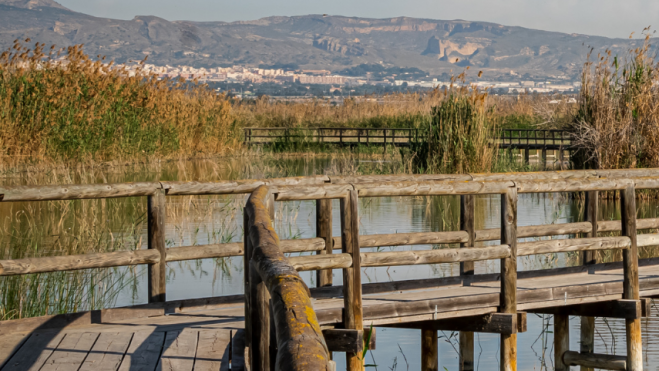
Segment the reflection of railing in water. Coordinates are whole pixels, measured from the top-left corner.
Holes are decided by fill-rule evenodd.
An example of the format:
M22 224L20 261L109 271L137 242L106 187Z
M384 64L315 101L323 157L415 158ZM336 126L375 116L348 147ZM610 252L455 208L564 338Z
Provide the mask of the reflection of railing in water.
M659 219L636 219L635 189L659 189L659 169L553 172L540 173L376 176L326 176L218 182L166 182L1 188L2 202L127 197L148 197L148 250L131 251L0 261L0 276L143 264L149 264L149 306L133 307L155 318L170 310L183 311L189 307L244 301L247 336L253 371L276 366L280 369L319 369L331 367L327 351L347 351L349 370L361 368L365 324L422 329L423 363L431 368L437 361L436 330L461 330L461 365L473 363L473 331L501 333L502 365L514 370L517 332L525 330L525 311L555 314L556 368L566 370L569 364L604 367L636 369L640 358L640 318L648 310L641 294L649 296L659 292L659 282L646 275L639 281L637 247L659 245L659 236L654 234L636 235L636 229L659 229ZM164 248L165 198L180 195L239 194L252 193L245 209L245 245L240 243ZM461 223L459 231L410 233L386 235L359 235L359 198L394 196L436 196L461 195ZM164 272L165 262L242 255L245 251L245 296L166 302ZM604 357L587 348L580 353L569 351L567 315L581 315L586 324L595 316L626 318L632 351L625 357ZM586 192L585 222L550 225L517 227L517 193ZM315 199L317 205L317 238L279 241L271 225L274 202ZM361 285L361 268L460 262L460 277L367 284ZM580 251L587 266L517 273L516 256ZM501 194L502 229L475 230L474 196L482 194ZM597 221L597 192L619 190L622 198L622 221ZM384 252L360 252L361 248L386 246L461 243L461 248ZM595 264L592 252L607 249L621 249L626 260L621 264ZM0 334L18 328L26 331L53 319L35 319L0 322ZM502 274L475 275L473 261L502 259ZM332 199L340 199L341 237L332 236ZM293 270L318 272L318 288L308 289ZM517 242L517 238L561 235L580 234L586 238ZM309 297L321 300L342 297L336 306L313 310ZM457 284L460 290L445 297L435 290L430 297L420 292ZM137 314L123 307L102 312L110 319ZM407 290L405 301L380 296L374 302L370 296ZM331 269L342 269L344 286L332 286ZM583 326L581 344L592 344L592 327ZM573 274L591 271L588 282L577 282ZM475 247L475 242L500 240L499 246ZM318 254L285 258L283 253L305 251ZM622 268L623 283L615 281L611 268ZM598 237L597 232L622 231L619 237ZM305 351L293 354L292 348L306 341ZM550 286L532 286L546 276ZM652 268L659 265L656 259L642 262ZM596 272L606 272L606 279L600 282ZM518 279L523 281L524 290L518 290Z

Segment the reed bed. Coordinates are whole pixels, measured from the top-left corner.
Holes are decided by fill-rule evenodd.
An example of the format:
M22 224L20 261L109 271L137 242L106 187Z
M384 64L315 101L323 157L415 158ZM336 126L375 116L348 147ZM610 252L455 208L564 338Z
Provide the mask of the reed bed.
M589 55L589 62L585 65L582 77L582 87L579 99L579 109L571 124L576 143L586 149L578 153L579 167L609 169L655 167L659 166L659 92L656 87L659 76L659 64L652 50L649 32L643 45L629 51L626 55L620 56L614 55L609 51L603 54L598 54L595 60Z
M161 80L138 67L136 71L131 71L125 66L116 66L101 59L94 61L84 53L81 45L69 47L65 51L45 50L45 45L37 43L31 49L18 40L12 48L0 54L0 164L7 165L38 161L60 162L93 160L100 161L128 159L133 160L151 155L162 157L187 155L224 154L238 147L239 139L235 134L231 105L224 95L218 94L202 85L176 80Z

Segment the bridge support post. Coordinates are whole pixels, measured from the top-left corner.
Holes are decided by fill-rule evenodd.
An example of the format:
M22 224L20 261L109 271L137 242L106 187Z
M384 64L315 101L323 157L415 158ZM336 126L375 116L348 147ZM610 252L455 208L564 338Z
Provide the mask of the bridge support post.
M547 151L546 147L543 147L541 151L541 164L543 168L546 168L547 166Z
M468 232L469 238L468 242L461 244L461 247L474 247L475 235L474 215L475 215L475 195L462 195L460 207L460 230ZM473 371L474 363L474 332L461 331L459 334L459 371ZM460 275L474 275L474 262L460 262Z
M511 254L510 258L501 259L501 294L499 311L503 313L517 313L517 301L516 297L517 277L517 188L511 187L506 193L501 195L501 243L510 246ZM500 359L501 360L500 367L501 371L517 371L517 333L512 334L501 334Z
M556 314L554 317L554 354L555 358L554 362L556 371L570 371L570 366L564 363L563 358L565 352L569 351L569 316Z
M638 255L636 221L636 212L635 187L632 185L621 191L621 204L622 224L621 235L629 237L631 241L631 245L629 249L623 250L623 265L624 269L623 290L623 299L640 300L638 265ZM643 369L642 349L641 326L640 318L635 319L626 319L627 361L627 370L632 371L639 371Z
M524 151L524 163L525 165L529 165L530 163L530 150L528 147L522 151Z
M343 321L345 329L350 329L363 330L362 290L361 281L360 248L359 244L358 195L357 190L350 190L346 196L340 199L342 253L347 253L351 255L353 263L352 267L343 269L343 290L344 302ZM346 363L348 371L363 371L364 367L363 360L360 359L360 355L352 352L346 352Z
M325 249L317 252L317 254L333 254L332 222L332 199L320 199L316 201L316 236L325 240ZM317 286L319 287L332 286L333 281L331 268L326 270L317 270Z
M595 322L595 317L583 316L579 318L581 322L580 331L580 353L585 354L594 354ZM598 191L589 191L585 193L585 220L591 223L592 228L591 232L587 233L585 237L592 238L598 236L598 227L597 223L598 215L598 203L599 195ZM591 265L596 263L595 251L582 251L582 261L583 265ZM580 371L594 371L593 367L584 366L580 366Z
M438 348L438 343L437 330L430 328L428 329L422 329L421 350L422 355L421 360L422 363L421 368L422 371L438 371L439 367Z
M160 262L155 264L150 264L148 270L148 303L166 302L166 257L165 234L166 200L165 190L158 189L156 193L148 197L147 205L148 211L148 248L158 250L160 254Z

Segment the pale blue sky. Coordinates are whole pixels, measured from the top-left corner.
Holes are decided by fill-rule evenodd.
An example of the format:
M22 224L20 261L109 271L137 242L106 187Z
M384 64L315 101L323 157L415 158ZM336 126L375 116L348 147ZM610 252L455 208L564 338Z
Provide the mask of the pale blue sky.
M285 0L98 0L57 0L63 5L73 10L97 16L122 19L131 19L136 15L155 15L170 20L221 21L251 20L274 15L286 16L312 14L324 14L380 18L406 16L449 20L459 19L484 21L554 31L627 38L633 30L638 35L647 26L659 27L659 0L653 0Z

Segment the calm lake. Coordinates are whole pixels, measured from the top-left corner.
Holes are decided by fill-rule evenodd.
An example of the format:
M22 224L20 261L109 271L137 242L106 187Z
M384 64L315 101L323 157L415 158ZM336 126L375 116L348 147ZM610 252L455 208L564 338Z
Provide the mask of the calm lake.
M158 180L215 180L248 177L310 175L329 173L342 173L393 166L388 163L356 158L335 161L321 157L280 159L276 165L255 166L255 159L162 163L155 170L104 172L85 178L86 182L112 182ZM242 241L242 208L246 196L187 197L168 197L166 238L168 247L237 241ZM377 234L457 230L459 211L459 197L391 197L360 199L360 234ZM173 300L243 293L242 258L230 258L172 263L168 265L167 298ZM377 328L377 349L367 354L367 363L377 365L378 370L420 370L420 334L418 330ZM582 206L579 200L566 194L524 195L519 197L518 222L520 226L581 221ZM520 370L553 370L553 321L550 315L539 315L528 313L528 332L518 334L518 362ZM276 205L276 229L281 239L315 237L315 202L283 202ZM368 268L362 270L362 283L454 276L459 274L459 264L429 265ZM103 225L103 218L111 233L101 235L111 239L119 238L127 217L114 218L107 215L126 213L136 220L144 213L146 200L108 200L102 211L94 215ZM625 355L625 320L598 320L596 326L596 353ZM146 303L146 267L117 271L135 278L135 282L118 287L112 306L122 306ZM482 371L499 369L499 334L475 334L475 368ZM659 321L657 310L653 302L651 318L643 319L644 352L647 369L659 369ZM575 254L547 254L519 258L518 270L546 269L580 264ZM499 196L478 196L476 204L476 228L499 228ZM439 331L440 369L458 370L457 333ZM600 200L600 219L619 219L618 202ZM17 212L29 212L34 206L34 202L17 205L0 204L0 215L10 218ZM654 201L638 201L639 218L656 218L659 205ZM137 223L141 228L125 243L146 248L146 223ZM499 272L499 260L476 263L476 274ZM571 350L579 350L579 319L571 318ZM378 251L443 248L449 246L418 245L382 248ZM339 235L338 201L334 201L333 227L335 236ZM310 287L315 286L315 272L303 272L302 276ZM76 228L76 218L63 220L59 228ZM72 201L73 208L85 209L84 205L98 201ZM338 369L345 369L343 354L335 354ZM341 270L334 270L334 284L341 285ZM6 179L5 184L26 183L15 177ZM52 212L61 206L51 204Z

